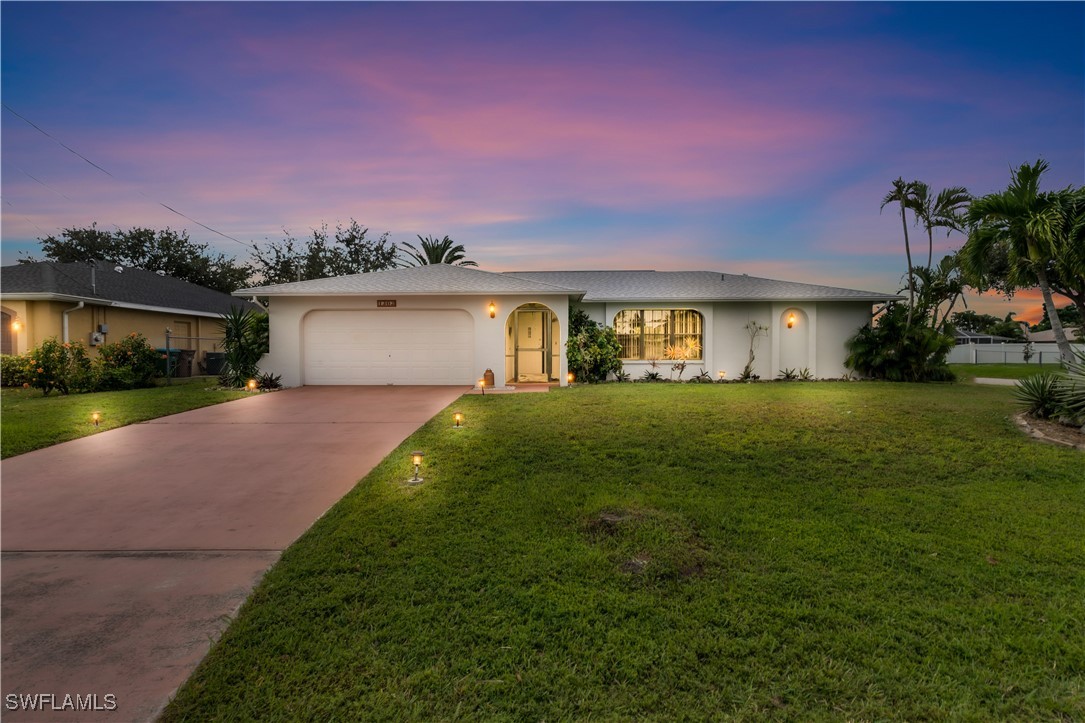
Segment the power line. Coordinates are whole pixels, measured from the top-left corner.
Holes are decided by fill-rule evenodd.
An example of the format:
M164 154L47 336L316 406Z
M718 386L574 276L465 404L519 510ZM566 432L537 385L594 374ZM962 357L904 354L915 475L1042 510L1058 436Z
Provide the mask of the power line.
M2 103L3 108L25 122L40 133L49 138L66 150L106 175L116 180L120 180L115 175L64 143L24 116L18 113L5 103ZM213 228L163 203L151 199L139 190L140 195L157 204L169 211L203 228L224 238L228 239L248 248L253 246Z

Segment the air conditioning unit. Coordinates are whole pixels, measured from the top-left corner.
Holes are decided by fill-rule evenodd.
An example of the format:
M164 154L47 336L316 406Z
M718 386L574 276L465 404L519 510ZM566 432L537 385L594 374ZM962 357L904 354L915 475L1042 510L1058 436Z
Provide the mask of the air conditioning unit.
M99 332L91 332L89 336L89 346L96 346L104 343L104 335Z

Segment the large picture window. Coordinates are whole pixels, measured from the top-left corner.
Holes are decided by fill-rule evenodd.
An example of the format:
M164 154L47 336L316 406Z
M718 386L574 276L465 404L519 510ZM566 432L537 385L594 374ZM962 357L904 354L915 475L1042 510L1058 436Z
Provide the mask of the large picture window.
M679 309L629 309L618 312L613 321L618 340L622 347L622 359L628 361L665 359L667 346L686 348L694 344L696 349L703 350L703 317L698 311Z

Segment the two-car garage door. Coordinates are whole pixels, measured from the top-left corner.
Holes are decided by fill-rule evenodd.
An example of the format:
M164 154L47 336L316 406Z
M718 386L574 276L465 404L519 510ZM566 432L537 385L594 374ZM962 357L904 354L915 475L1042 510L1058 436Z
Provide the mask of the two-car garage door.
M421 310L390 309L386 310L325 310L309 312L304 321L304 385L379 385L383 384L440 385L472 384L478 375L474 369L474 320L468 312L461 310Z

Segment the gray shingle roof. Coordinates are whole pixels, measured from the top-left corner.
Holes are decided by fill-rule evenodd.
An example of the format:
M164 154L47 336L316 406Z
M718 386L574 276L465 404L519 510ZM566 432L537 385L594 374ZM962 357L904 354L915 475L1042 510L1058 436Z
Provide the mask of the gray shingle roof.
M0 295L15 296L30 294L70 297L109 305L113 303L181 310L202 314L225 314L233 307L254 308L260 307L226 294L169 276L161 276L154 272L125 266L121 273L115 272L116 263L97 262L92 287L91 266L85 263L38 262L27 264L19 264L0 268Z
M329 278L251 288L238 291L234 295L283 296L388 294L412 295L435 294L466 295L471 294L526 294L579 295L583 292L580 287L564 287L545 282L466 267L443 264L435 264L416 267L402 268Z
M769 301L828 300L883 301L902 298L894 294L849 289L706 271L665 272L659 271L542 271L538 272L507 272L509 276L585 290L583 302L604 301L682 301L749 300Z

